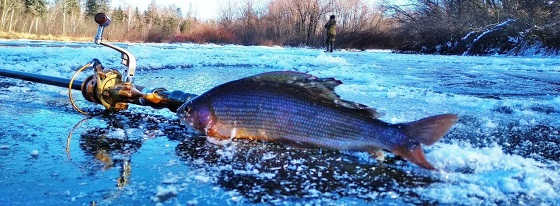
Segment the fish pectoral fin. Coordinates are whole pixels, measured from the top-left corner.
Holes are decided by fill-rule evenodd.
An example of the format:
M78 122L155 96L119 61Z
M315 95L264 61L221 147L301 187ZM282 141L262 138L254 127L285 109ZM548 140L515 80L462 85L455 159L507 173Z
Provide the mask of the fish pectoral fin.
M374 150L370 150L369 152L377 161L382 162L385 160L385 156L384 152L380 149L372 149Z
M206 141L212 144L217 145L223 145L227 144L231 142L231 139L226 137L220 136L206 136Z

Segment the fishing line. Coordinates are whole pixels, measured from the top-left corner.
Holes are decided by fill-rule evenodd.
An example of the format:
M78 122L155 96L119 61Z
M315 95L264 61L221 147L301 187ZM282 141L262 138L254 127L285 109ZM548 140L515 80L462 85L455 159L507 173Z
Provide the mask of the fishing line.
M94 114L91 114L83 111L75 105L75 103L72 94L72 86L75 79L79 74L80 73L85 69L92 66L92 63L87 63L87 64L83 66L75 72L70 80L68 88L68 94L69 100L73 109L77 111L82 114L89 116L94 116Z
M95 116L87 116L87 117L81 120L73 126L73 127L70 131L67 137L66 146L65 152L66 150L68 160L71 160L70 149L70 145L72 136L74 131L85 122L90 119L94 117Z

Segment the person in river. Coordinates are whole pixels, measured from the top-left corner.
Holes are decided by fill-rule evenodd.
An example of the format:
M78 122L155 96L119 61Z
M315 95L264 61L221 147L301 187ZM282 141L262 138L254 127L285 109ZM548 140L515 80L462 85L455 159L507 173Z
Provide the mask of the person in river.
M329 52L333 52L335 39L336 33L336 24L335 15L331 15L329 20L324 26L327 32L327 38L326 40L327 50L325 51Z

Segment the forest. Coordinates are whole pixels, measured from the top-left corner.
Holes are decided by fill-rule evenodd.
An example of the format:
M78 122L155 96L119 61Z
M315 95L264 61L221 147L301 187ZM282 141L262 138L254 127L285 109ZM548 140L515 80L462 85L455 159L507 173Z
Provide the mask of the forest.
M251 0L225 1L219 10L217 19L205 20L197 19L189 7L186 12L175 6L159 6L153 0L145 11L134 7L112 7L110 0L0 0L0 37L7 38L19 34L33 34L39 37L61 36L73 39L88 39L97 29L91 18L98 12L108 13L112 18L112 25L107 31L107 38L111 41L150 42L185 42L254 45L269 45L323 47L326 36L323 26L331 15L337 16L337 31L336 44L338 48L368 49L373 48L392 49L403 52L481 55L498 53L503 54L520 54L531 49L538 49L551 53L557 52L560 47L560 1L552 0L432 0L377 1L374 5L370 1L356 0L279 0L261 1Z

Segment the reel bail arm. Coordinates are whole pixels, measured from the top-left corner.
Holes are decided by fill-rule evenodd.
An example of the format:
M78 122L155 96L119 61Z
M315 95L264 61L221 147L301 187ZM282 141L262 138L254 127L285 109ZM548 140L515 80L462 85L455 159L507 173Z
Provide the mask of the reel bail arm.
M106 14L102 13L95 14L95 20L98 25L97 33L94 39L94 43L100 45L113 49L121 53L121 63L127 67L124 72L125 76L122 78L123 82L132 83L134 76L137 64L136 63L136 59L134 55L128 51L122 48L108 43L102 42L103 35L104 31L104 28L110 25L111 20Z

